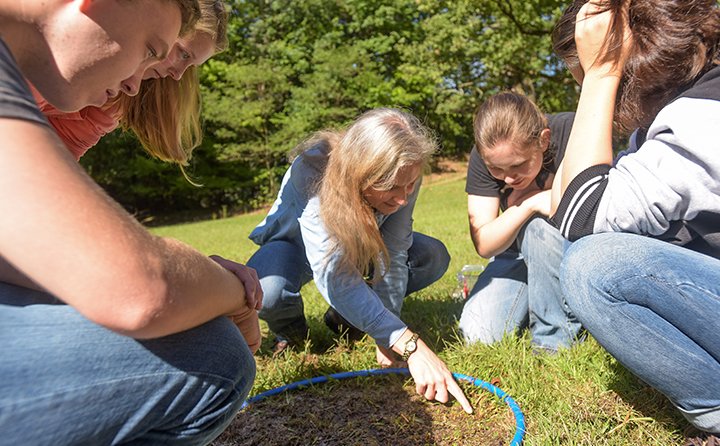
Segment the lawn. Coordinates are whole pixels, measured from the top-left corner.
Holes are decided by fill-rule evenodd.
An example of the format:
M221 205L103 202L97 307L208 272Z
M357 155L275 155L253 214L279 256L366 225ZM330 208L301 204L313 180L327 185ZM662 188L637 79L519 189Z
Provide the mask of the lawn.
M456 332L457 320L462 304L451 297L457 286L456 273L466 264L483 263L474 251L469 238L463 177L456 173L425 181L415 212L415 229L444 241L453 259L446 275L436 284L409 297L403 307L403 319L429 343L453 371L494 382L518 402L526 418L525 445L681 445L689 426L663 396L631 375L591 339L580 345L552 356L532 354L527 336L508 337L496 345L463 345ZM258 372L252 395L280 385L319 375L376 367L373 342L367 338L353 345L336 341L321 320L327 305L310 282L303 290L306 314L310 328L310 339L303 349L273 358L270 349L272 340L266 337L257 356ZM253 227L263 219L264 211L223 219L151 229L155 234L177 238L190 244L206 254L218 254L244 263L256 248L247 238ZM440 407L456 416L461 410L458 404ZM368 379L366 386L387 386L387 381Z

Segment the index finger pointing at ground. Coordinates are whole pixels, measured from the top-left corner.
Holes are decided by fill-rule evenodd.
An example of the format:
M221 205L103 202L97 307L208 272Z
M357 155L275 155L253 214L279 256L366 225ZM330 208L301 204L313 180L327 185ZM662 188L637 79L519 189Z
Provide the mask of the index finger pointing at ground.
M471 414L473 413L473 409L469 401L465 396L463 391L454 379L450 377L447 387L448 390L455 398L461 405L466 413Z

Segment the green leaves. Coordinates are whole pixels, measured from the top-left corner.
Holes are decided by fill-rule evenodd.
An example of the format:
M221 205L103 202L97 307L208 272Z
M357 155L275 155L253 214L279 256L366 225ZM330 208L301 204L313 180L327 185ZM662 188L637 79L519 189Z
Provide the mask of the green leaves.
M229 28L230 48L201 67L205 140L194 161L196 170L208 172L200 163L216 166L217 174L210 171L209 176L221 175L217 166L230 162L249 170L258 181L249 187L271 197L275 193L259 183L282 173L290 150L317 130L341 126L368 109L379 107L403 107L423 119L438 135L443 155L455 156L467 153L472 146L472 114L485 98L504 89L516 89L533 97L546 112L574 109L577 87L551 52L550 34L566 0L232 0ZM197 180L210 185L206 177Z

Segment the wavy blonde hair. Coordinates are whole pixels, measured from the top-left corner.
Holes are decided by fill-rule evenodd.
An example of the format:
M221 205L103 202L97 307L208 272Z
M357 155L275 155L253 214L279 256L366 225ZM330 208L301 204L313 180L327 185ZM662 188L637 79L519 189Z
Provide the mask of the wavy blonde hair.
M388 253L376 220L374 210L363 198L363 191L370 187L380 190L388 190L393 187L400 169L420 163L426 163L438 147L433 135L417 118L408 113L395 109L382 108L369 111L359 117L344 130L319 132L305 146L312 147L322 143L329 148L329 159L319 186L320 216L334 244L327 257L340 253L340 268L347 271L358 270L365 276L373 274L373 281L377 281L385 272L384 265L388 265Z
M142 80L139 93L135 96L121 95L106 107L117 107L121 127L125 130L132 130L137 136L144 149L152 156L163 161L176 163L182 167L187 165L192 156L192 152L202 141L202 128L200 119L201 101L197 66L190 66L177 82L172 77ZM191 39L195 33L204 33L210 35L215 43L215 54L224 50L228 47L227 28L228 15L223 2L218 0L200 0L200 18L195 25L194 29L187 38Z

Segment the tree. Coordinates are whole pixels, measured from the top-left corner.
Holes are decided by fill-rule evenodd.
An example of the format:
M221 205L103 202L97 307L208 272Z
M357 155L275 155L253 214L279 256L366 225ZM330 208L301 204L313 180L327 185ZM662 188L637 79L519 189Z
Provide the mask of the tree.
M269 201L274 196L292 148L319 129L341 126L368 109L379 107L399 107L414 113L436 132L445 156L462 156L472 148L472 116L476 107L488 96L509 88L530 95L546 112L574 109L578 89L552 52L550 34L565 0L232 0L229 28L230 48L204 65L201 70L205 140L195 155L189 173L205 186L199 190L183 180L177 169L150 162L126 136L106 138L101 144L102 155L89 154L84 161L93 175L125 205L137 209L152 207L190 208L200 206L212 209L222 206L247 209ZM106 161L121 156L126 165Z

